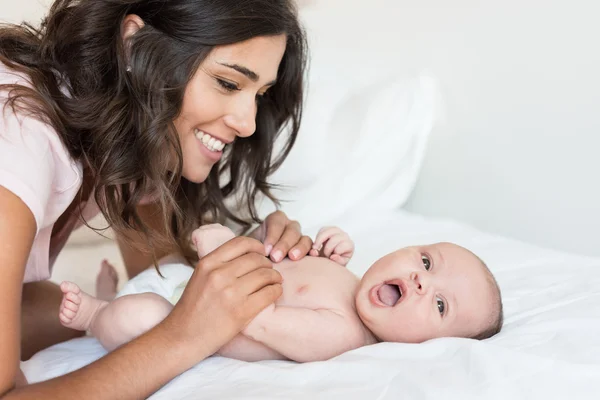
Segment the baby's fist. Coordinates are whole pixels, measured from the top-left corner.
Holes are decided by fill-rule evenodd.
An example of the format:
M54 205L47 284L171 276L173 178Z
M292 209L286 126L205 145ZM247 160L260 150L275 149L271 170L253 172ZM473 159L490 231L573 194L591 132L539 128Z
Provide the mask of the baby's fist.
M313 247L310 251L310 256L321 256L326 257L343 266L347 265L354 253L354 244L347 233L336 227L324 227L319 232L314 242Z

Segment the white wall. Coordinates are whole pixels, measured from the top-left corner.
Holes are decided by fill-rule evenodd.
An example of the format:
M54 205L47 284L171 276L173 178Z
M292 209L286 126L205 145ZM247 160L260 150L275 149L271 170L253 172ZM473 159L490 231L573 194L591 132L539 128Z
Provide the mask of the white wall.
M447 104L447 122L432 138L422 177L408 208L418 212L462 219L482 228L553 247L600 256L600 50L598 41L600 37L600 2L593 0L497 1L491 2L456 0L441 13L427 13L426 8L403 15L402 22L414 18L420 24L410 24L418 36L429 31L420 51L423 64L430 67L443 86ZM442 3L428 0L429 5Z
M43 18L44 14L53 0L0 0L0 21L3 22L19 23L25 20L35 25Z

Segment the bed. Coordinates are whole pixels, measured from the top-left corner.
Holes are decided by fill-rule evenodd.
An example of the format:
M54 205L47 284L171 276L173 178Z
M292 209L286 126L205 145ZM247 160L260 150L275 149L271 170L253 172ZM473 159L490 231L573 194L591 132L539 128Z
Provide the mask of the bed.
M179 376L150 399L188 399L207 398L230 399L437 399L496 398L511 399L596 398L600 385L600 284L600 259L553 251L479 231L467 225L448 220L426 218L403 211L377 211L366 204L326 223L342 226L354 237L357 251L348 268L360 276L377 257L400 246L441 241L452 241L470 248L485 260L497 278L502 290L506 317L504 329L499 335L482 342L467 339L443 338L416 345L410 344L381 343L351 351L326 362L301 364L278 361L250 363L218 357L208 359ZM103 356L105 352L94 338L86 337L57 345L41 352L21 365L30 382L43 381L79 368Z

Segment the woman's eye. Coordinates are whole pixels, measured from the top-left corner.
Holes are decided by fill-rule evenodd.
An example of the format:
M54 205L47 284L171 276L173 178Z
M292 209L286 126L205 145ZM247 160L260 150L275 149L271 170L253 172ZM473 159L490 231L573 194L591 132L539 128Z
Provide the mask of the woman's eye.
M227 91L231 92L239 90L239 87L236 85L232 83L221 79L217 79L217 81L221 87Z
M428 257L429 256L423 255L422 256L422 261L426 270L429 271L431 268L431 262Z
M436 298L437 304L437 306L440 313L440 315L444 315L445 309L445 304L443 300L438 297Z

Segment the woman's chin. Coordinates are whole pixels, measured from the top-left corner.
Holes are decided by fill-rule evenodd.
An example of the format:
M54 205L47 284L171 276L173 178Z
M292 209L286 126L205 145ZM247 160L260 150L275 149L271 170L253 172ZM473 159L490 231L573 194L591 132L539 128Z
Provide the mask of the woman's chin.
M202 167L194 170L188 171L184 170L183 172L182 170L182 176L187 180L194 183L199 184L204 182L207 178L210 172L210 168L204 167L203 169Z

